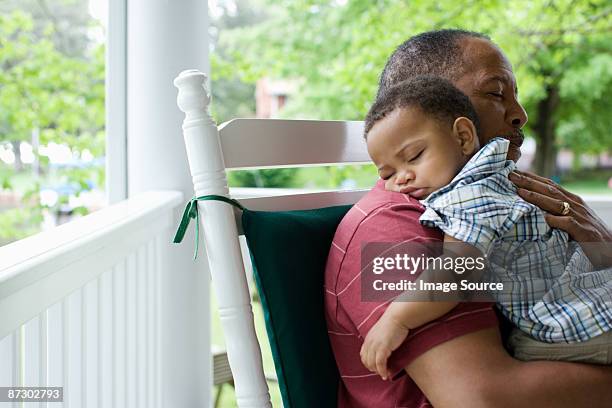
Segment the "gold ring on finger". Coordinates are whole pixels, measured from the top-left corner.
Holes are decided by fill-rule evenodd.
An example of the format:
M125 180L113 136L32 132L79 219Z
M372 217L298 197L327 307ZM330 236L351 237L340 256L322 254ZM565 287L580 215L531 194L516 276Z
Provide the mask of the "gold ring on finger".
M561 215L565 216L569 214L571 208L569 203L565 201L563 203L562 201L563 208L561 212Z

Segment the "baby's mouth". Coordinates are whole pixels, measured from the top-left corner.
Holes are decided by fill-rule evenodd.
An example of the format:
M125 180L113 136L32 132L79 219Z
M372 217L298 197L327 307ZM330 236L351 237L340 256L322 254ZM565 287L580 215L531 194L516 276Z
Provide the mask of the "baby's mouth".
M427 195L427 189L418 187L407 186L400 189L400 192L404 194L408 194L414 198L418 199L425 198L423 197Z

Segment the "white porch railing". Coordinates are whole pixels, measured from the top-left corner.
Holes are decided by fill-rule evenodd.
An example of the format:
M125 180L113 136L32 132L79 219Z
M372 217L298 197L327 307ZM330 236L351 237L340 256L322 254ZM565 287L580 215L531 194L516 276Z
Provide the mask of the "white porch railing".
M145 193L54 229L0 248L0 386L63 386L64 398L63 407L161 407L160 366L161 266L174 229L174 209L183 204L182 193L168 191ZM22 406L39 406L32 403L26 403ZM22 403L13 403L12 407L20 407ZM48 406L61 406L54 402Z

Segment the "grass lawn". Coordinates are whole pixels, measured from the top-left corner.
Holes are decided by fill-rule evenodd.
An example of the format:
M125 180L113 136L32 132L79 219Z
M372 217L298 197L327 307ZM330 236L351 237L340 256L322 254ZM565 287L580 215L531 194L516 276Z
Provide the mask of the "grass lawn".
M561 179L561 185L570 191L580 195L612 195L612 188L608 187L608 183L612 178L612 169L582 169L564 175Z
M267 338L262 308L260 303L254 301L253 309L256 333L261 346L264 370L266 374L275 374L275 370L269 343ZM219 316L217 310L216 300L212 290L211 293L212 298L211 305L211 316L212 344L225 348L225 344ZM224 408L232 408L237 407L234 390L231 386L226 384L223 389L219 407ZM272 405L274 408L282 407L282 401L279 389L278 384L274 382L268 382ZM216 397L217 387L214 387L213 392Z
M579 195L607 195L612 196L612 189L608 187L606 182L602 180L586 180L582 181L577 181L564 183L561 185L569 191Z

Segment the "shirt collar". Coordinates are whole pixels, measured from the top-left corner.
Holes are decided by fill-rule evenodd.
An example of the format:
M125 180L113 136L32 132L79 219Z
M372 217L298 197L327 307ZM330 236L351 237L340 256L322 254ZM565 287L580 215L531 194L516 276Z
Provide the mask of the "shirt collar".
M426 203L431 201L440 195L445 193L460 185L468 184L485 178L496 173L502 173L506 176L515 169L515 162L506 159L510 141L500 137L496 137L491 140L469 159L467 163L449 184L435 191L426 198L422 203Z

